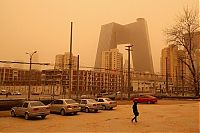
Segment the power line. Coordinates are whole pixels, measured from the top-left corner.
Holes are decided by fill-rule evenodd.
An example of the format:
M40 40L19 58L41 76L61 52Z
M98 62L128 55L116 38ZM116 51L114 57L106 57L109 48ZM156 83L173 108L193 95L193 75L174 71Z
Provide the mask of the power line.
M8 63L15 64L30 64L30 63L31 62L26 62L12 61L0 61L0 63L6 63L10 64ZM50 65L50 63L31 63L31 64L40 65Z

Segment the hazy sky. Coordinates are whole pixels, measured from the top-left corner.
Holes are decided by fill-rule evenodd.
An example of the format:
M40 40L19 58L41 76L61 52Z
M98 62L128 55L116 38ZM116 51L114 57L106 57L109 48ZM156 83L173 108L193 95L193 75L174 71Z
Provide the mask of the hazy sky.
M114 22L124 25L130 23L135 22L137 18L145 18L148 24L149 35L154 67L155 72L160 71L160 59L161 49L166 46L165 39L163 35L163 30L173 24L177 15L181 13L183 8L187 6L191 8L198 8L198 0L0 0L0 60L21 61L29 61L29 56L24 53L37 50L39 54L40 62L47 62L54 63L56 53L57 54L62 54L69 51L70 35L70 22L74 22L73 29L73 54L80 54L80 63L84 66L94 66L100 31L102 25L107 23ZM124 58L126 58L127 54L124 54Z

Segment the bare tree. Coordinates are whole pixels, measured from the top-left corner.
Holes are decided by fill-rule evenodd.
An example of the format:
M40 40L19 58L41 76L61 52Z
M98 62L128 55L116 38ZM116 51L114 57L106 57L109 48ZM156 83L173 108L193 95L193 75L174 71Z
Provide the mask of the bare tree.
M175 24L171 28L167 29L166 30L165 32L167 36L167 40L168 44L173 44L179 47L179 49L181 49L185 51L185 55L184 58L177 58L180 60L186 65L190 73L192 80L192 86L194 87L195 91L195 96L198 96L199 98L199 76L198 67L195 66L196 60L196 54L198 47L194 40L195 35L199 32L199 26L200 28L199 21L199 17L197 11L190 9L187 8L183 9L183 14L177 17L177 20Z

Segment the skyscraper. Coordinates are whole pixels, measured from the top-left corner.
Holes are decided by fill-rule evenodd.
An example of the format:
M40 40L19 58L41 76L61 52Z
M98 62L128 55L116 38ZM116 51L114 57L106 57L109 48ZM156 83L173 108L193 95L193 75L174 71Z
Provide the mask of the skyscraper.
M101 65L101 60L102 52L104 51L108 51L111 49L117 48L117 45L124 44L133 44L134 46L132 49L132 57L134 66L134 70L141 72L147 72L154 73L153 66L151 51L150 46L148 33L147 24L144 18L138 18L136 22L129 24L125 25L121 25L116 23L111 23L103 25L101 28L97 52L96 56L95 67L100 67Z

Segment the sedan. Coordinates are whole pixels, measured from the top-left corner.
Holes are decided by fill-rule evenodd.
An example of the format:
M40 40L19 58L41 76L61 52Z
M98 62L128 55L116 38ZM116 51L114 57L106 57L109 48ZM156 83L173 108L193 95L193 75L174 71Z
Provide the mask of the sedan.
M49 108L50 106L50 112L55 113L59 113L64 116L65 114L70 113L77 114L77 111L78 113L81 109L79 106L79 102L78 104L75 100L71 99L60 99L56 100L50 103Z
M26 101L24 102L20 105L12 108L11 111L11 116L15 117L16 116L24 116L26 120L27 120L32 117L42 116L41 117L43 120L48 114L49 116L50 112L49 106L44 105L42 102L38 101Z
M112 108L117 107L117 102L112 100L109 98L96 98L95 100L102 105L102 109L104 110L109 109L114 109Z
M80 102L81 111L90 112L98 112L99 109L103 109L102 108L101 104L96 101L93 99L81 99Z
M11 94L13 95L21 95L23 94L18 91L16 91Z
M156 103L157 102L157 98L152 96L147 96L149 95L145 96L147 95L140 95L139 97L133 98L133 101L135 101L139 103L149 103L147 104Z

